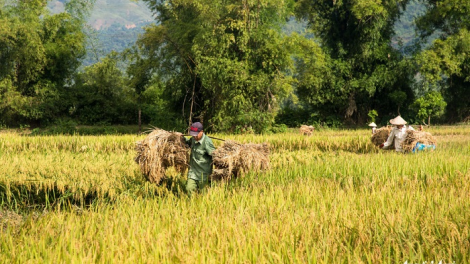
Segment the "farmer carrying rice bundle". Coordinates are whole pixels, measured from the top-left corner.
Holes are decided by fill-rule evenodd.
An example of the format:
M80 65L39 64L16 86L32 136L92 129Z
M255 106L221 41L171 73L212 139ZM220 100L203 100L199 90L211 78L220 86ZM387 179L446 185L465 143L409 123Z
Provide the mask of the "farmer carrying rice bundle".
M267 143L259 144L250 143L244 144L233 141L227 141L218 149L215 148L211 138L203 132L203 126L199 121L191 124L188 140L181 132L170 132L157 128L150 133L144 140L136 142L137 155L134 160L139 164L144 176L152 183L160 184L166 177L166 170L171 167L175 168L177 172L182 173L189 167L186 186L186 190L190 197L196 191L203 189L211 180L228 180L234 177L242 176L250 171L257 172L263 171L269 169L269 147ZM190 155L187 154L190 149Z
M429 133L421 131L416 131L410 126L406 126L407 123L400 115L395 118L390 120L390 123L394 126L389 135L386 141L380 145L381 148L386 149L391 149L394 147L396 151L401 152L413 152L423 150L435 150L436 141L434 137Z
M216 148L215 148L211 138L206 135L203 131L203 126L200 122L196 122L191 125L189 133L192 137L187 139L182 135L186 143L191 149L189 164L188 179L187 178L186 190L190 196L196 191L203 189L207 185L209 177L212 173L212 155Z
M377 124L376 126L375 122L370 123L368 126L371 127L372 131L372 134L375 134L376 132Z
M236 177L242 175L250 171L260 172L269 168L269 148L267 144L242 144L231 140L227 141L218 149L215 148L210 137L204 134L202 123L196 122L191 125L189 134L193 137L189 139L185 139L186 143L190 146L191 150L189 165L188 177L186 189L190 196L196 191L204 188L210 180L229 180L232 176Z
M394 126L391 131L390 134L385 142L380 145L380 148L387 149L393 148L394 147L397 152L403 152L402 143L405 140L406 136L406 132L409 130L415 130L410 126L406 126L407 122L400 116L398 116L395 118L390 120L389 122Z

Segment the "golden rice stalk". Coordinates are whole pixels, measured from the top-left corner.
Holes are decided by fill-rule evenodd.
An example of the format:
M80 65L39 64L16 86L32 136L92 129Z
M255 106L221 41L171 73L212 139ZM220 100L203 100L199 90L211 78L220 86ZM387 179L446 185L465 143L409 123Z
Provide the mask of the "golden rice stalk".
M224 143L224 145L215 150L213 154L213 158L214 170L210 177L211 179L216 180L229 179L233 176L234 177L242 176L250 171L263 171L270 168L269 153L270 151L267 143L259 144L244 144L234 141L229 140Z
M177 172L183 173L188 167L189 158L188 153L189 148L184 141L180 134L175 132L170 132L159 129L154 129L144 140L136 142L136 149L137 153L135 160L139 165L142 172L150 182L158 184L165 176L166 169L173 166Z
M376 130L376 133L373 134L371 138L371 142L376 146L380 146L383 143L385 143L389 136L392 129L391 128L391 127L386 126Z
M418 142L427 145L437 145L437 140L428 132L421 131L407 130L406 133L407 133L405 139L402 143L402 147L405 152L411 152Z
M313 126L301 125L300 130L300 134L304 135L311 136L314 130L314 127Z

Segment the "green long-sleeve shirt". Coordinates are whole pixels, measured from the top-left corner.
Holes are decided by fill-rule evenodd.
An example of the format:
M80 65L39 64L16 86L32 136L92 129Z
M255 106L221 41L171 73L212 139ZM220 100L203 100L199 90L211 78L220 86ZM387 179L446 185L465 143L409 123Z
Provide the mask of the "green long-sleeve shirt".
M209 176L212 172L212 154L215 148L211 139L203 133L201 140L197 141L192 137L188 139L185 138L186 142L191 148L191 152L190 156L188 178L193 179L199 181L207 181Z

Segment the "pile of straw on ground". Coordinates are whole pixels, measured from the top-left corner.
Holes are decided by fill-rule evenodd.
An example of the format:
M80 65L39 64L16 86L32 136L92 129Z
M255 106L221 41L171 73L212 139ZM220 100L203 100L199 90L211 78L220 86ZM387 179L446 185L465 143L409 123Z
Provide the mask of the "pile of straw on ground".
M261 171L269 169L270 165L269 160L269 147L267 143L259 144L243 144L233 141L228 140L220 147L213 152L213 160L214 168L210 178L214 180L225 180L243 175L249 171Z
M402 143L402 147L405 152L411 152L418 142L427 145L436 145L437 141L436 140L430 133L422 131L407 130L405 139Z
M307 135L308 136L312 135L313 131L314 131L314 127L313 126L301 125L300 129L300 133L303 135Z
M183 173L188 168L189 158L188 154L189 148L185 143L184 140L179 133L166 131L159 129L154 129L144 140L136 142L136 147L137 155L134 160L139 164L141 171L150 182L158 184L165 176L166 169L173 166L177 172Z
M376 130L376 133L373 134L371 138L371 142L376 146L380 146L383 143L385 143L389 136L392 129L391 128L391 127L386 126Z
M20 215L12 211L3 211L1 208L0 211L0 230L1 232L5 232L9 225L10 226L20 226L24 221L23 217Z

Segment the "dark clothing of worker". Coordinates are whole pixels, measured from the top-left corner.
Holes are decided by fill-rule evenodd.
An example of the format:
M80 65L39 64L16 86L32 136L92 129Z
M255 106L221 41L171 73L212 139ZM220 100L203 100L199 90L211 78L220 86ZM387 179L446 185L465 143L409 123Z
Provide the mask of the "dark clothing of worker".
M187 144L189 145L191 149L189 165L188 178L186 186L186 190L190 197L196 190L201 190L207 185L209 177L212 172L212 155L215 148L211 139L207 135L203 134L200 140L196 141L194 137L188 138L190 139L185 139Z
M187 144L191 147L191 151L189 165L188 179L193 179L199 181L207 181L209 176L212 172L212 154L215 148L211 139L207 136L204 133L202 137L198 142L193 138L185 139Z

